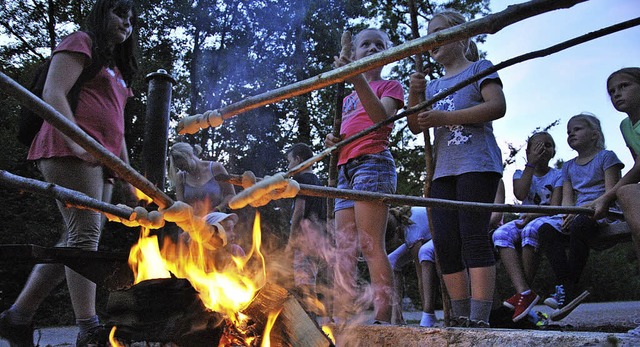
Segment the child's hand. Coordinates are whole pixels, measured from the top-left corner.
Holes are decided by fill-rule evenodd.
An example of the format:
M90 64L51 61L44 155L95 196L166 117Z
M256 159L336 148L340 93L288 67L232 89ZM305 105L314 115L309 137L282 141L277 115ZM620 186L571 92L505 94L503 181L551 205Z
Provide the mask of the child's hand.
M417 115L417 122L419 126L423 131L428 129L434 127L449 125L447 118L449 112L438 110L427 110L429 111L422 112Z
M527 225L527 224L539 216L533 214L527 213L521 215L519 220L515 223L518 228L522 228Z
M564 216L563 221L561 227L562 231L567 232L569 231L569 228L571 224L573 221L577 216L576 214L568 214Z
M341 67L350 63L351 61L350 57L345 55L340 55L342 56L334 56L334 67L337 68Z
M527 153L527 162L532 165L536 166L540 163L542 163L545 157L549 157L548 154L547 150L543 142L538 142L531 151Z
M338 68L347 64L351 62L351 59L353 46L351 33L349 31L345 31L341 37L341 49L340 56L334 56L334 68Z
M327 135L325 139L325 147L327 147L328 148L333 146L339 142L342 141L344 136L343 135L337 136L336 136L331 133Z
M591 202L584 207L586 207L594 209L595 211L593 218L597 220L605 217L610 205L608 199L606 199L601 196L601 197Z
M425 74L416 72L417 73L413 73L410 77L410 85L409 90L410 88L410 93L417 93L421 95L425 93L426 86L427 82L426 84Z

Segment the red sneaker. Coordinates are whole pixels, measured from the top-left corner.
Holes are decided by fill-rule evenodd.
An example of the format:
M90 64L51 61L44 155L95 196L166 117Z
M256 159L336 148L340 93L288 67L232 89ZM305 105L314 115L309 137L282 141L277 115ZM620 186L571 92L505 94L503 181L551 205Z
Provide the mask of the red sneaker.
M507 299L503 302L503 306L504 306L512 310L514 310L518 302L521 295L518 293Z
M514 314L512 320L516 322L527 316L530 310L536 305L540 298L537 294L532 291L531 290L529 294L525 295L518 294L519 298L514 310Z

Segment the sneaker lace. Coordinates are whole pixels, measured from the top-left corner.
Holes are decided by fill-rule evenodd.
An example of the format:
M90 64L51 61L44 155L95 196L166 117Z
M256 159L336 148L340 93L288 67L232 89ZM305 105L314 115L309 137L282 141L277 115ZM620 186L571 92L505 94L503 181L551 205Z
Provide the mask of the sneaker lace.
M560 285L556 286L556 292L554 295L555 298L559 305L563 305L565 300L565 293L563 285Z

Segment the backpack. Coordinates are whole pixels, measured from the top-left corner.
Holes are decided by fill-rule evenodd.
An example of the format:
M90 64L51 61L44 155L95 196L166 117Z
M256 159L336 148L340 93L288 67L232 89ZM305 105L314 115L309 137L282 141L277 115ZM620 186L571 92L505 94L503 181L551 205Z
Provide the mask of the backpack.
M19 142L28 147L30 147L33 140L39 131L43 123L43 118L36 113L32 111L25 106L21 106L18 122L18 129L17 138ZM80 92L84 83L97 75L101 67L93 63L85 67L75 83L67 95L71 111L74 112L77 106ZM49 57L37 68L28 90L41 99L51 61L51 57Z

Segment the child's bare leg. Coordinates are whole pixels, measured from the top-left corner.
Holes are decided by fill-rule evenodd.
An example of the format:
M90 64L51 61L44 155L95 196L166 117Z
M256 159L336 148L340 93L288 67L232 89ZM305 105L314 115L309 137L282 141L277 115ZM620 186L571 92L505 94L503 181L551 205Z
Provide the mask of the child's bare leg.
M423 272L421 268L421 264L419 256L420 249L424 243L423 241L416 241L410 250L411 254L415 267L417 279L418 287L421 299L422 299L424 289ZM424 307L424 302L423 305Z
M385 234L388 211L388 206L378 203L360 201L355 202L355 214L360 246L369 268L374 295L375 319L381 321L390 322L392 309L391 310L393 287L393 276L391 267L385 249Z
M521 263L519 254L515 249L507 247L499 247L498 251L503 262L504 267L511 280L517 293L521 293L529 289L529 285L527 283L525 278L525 274Z
M336 230L335 236L336 240L336 252L334 268L334 316L344 320L352 314L350 307L354 301L357 289L356 284L357 243L357 232L353 207L341 210L335 212Z
M638 262L639 270L640 268L640 184L631 184L620 187L617 191L617 198L623 210L625 218L631 230L632 235L632 239Z
M428 313L434 313L435 309L435 291L436 273L435 264L429 261L421 261L420 264L421 275L422 281L422 289L421 296L423 308L423 312Z
M469 289L469 278L466 269L465 270L458 272L450 274L443 274L443 279L444 281L451 300L464 300L470 298Z
M536 252L535 248L526 244L522 249L522 261L524 273L524 279L529 286L534 281L540 261L540 256L538 252Z
M469 268L469 275L471 283L471 298L482 301L492 301L495 287L496 278L495 265L494 266L471 268Z
M402 313L402 302L404 291L404 280L403 275L401 271L393 271L394 281L394 292L392 310L391 324L401 325L405 324L404 319Z

